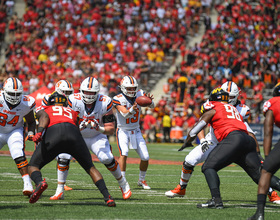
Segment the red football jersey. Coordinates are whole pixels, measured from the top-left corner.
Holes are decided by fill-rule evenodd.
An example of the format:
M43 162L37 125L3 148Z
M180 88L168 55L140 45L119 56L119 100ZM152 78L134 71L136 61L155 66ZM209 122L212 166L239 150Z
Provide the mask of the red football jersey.
M270 99L264 103L263 108L263 113L265 114L268 110L272 110L273 111L274 121L274 122L277 127L280 127L280 110L279 106L280 102L280 97L274 97Z
M243 118L235 107L229 104L224 103L215 101L207 102L204 105L205 110L209 110L213 109L217 110L210 123L210 125L213 127L215 136L219 142L225 138L230 132L237 130L243 131L247 133L248 134L246 126L243 121Z
M48 127L49 127L56 124L61 123L67 122L72 124L76 125L77 120L78 116L78 113L70 108L61 106L47 106L43 108L45 109L45 111L49 116L50 121Z

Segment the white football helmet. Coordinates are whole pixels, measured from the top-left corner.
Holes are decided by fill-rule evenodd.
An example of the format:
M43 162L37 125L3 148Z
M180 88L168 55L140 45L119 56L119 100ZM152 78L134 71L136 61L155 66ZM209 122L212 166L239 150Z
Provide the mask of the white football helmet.
M55 86L55 91L56 91L60 94L65 95L68 99L69 95L73 94L74 90L72 84L72 83L67 80L61 80L57 82Z
M125 95L129 97L135 97L138 90L138 84L135 78L131 76L125 76L121 81L120 86L121 90L124 94ZM128 89L129 87L129 91Z
M80 91L82 95L82 101L86 104L91 104L96 101L98 94L100 90L100 86L98 81L93 77L88 77L81 83L80 90ZM85 92L89 92L93 94L85 94Z
M239 91L240 91L238 87L235 83L231 81L228 81L224 83L221 87L223 90L229 93L229 99L228 103L232 105L234 105L238 102L237 101L239 95Z
M23 91L23 87L22 84L19 79L18 79L14 77L9 77L5 82L3 87L4 91L5 100L9 103L13 105L14 105L18 104L21 100Z

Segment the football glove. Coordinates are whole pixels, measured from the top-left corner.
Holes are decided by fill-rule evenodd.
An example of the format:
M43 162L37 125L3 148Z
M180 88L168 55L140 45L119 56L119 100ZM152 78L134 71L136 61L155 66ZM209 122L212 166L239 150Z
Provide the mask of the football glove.
M84 130L87 126L88 125L88 121L84 120L80 123L79 127L80 131Z
M91 120L90 124L91 122L91 127L96 130L99 130L99 122L95 119Z
M31 131L29 131L25 139L25 141L30 140L28 141L33 141L34 133Z
M201 149L203 153L207 151L209 148L209 143L206 139L202 138L200 141Z
M42 132L39 132L35 134L33 138L33 140L37 145L41 140L42 142Z
M184 149L188 147L193 147L192 143L190 143L184 142L184 143L180 149L178 149L178 151L182 151Z

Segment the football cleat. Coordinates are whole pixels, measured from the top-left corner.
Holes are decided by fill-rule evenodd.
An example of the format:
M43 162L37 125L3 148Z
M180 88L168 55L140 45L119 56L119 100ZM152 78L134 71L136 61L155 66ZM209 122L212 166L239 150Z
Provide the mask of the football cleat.
M249 220L264 220L264 215L260 213L257 211L254 215L246 219Z
M150 185L149 187L145 180L141 181L139 180L137 184L138 186L142 186L144 190L145 189L147 190L151 189Z
M197 204L197 208L210 208L223 209L224 207L222 201L218 202L216 201L215 203L215 198L213 198L209 200L205 203L199 204Z
M66 185L64 185L64 190L66 191L70 191L74 189Z
M276 204L280 204L280 197L278 196L276 191L274 191L270 194L272 195L268 195L269 199L269 201Z
M109 198L104 199L107 206L110 207L116 207L116 204L113 198L111 197L113 196L109 196Z
M26 182L25 184L24 182L24 188L22 192L23 192L23 195L28 196L30 196L31 195L33 191L33 187L31 183L30 182Z
M63 200L64 198L64 192L60 192L62 193L55 194L54 196L50 197L50 200Z
M121 192L122 190L122 195L124 200L129 199L131 197L132 193L130 189L130 187L127 181L125 181L125 183L121 185L120 186Z
M172 190L165 192L165 196L170 197L168 198L180 197L184 197L185 195L186 189L182 189L180 184L178 184L176 188Z
M29 203L33 203L37 202L41 195L48 187L48 185L46 181L44 180L42 181L37 185L35 190L33 192L29 200Z

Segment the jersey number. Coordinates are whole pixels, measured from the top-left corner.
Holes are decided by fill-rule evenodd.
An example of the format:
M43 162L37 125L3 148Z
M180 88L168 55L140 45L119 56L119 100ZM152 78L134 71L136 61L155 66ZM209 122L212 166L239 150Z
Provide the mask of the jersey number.
M0 114L0 125L2 126L6 126L4 125L9 124L13 126L17 126L15 125L17 124L19 120L19 116L14 116L14 118L8 122L7 121L8 115L1 113Z
M73 118L71 110L68 108L56 106L54 106L52 107L53 113L53 115L56 116L62 116L62 115L71 119Z
M230 113L227 115L227 118L232 119L236 119L240 121L242 121L242 120L239 113L237 109L230 105L225 104L224 107L225 105L226 112Z
M139 122L138 121L139 115L139 111L137 108L135 115L134 113L133 117L129 118L126 119L126 124L133 123Z

